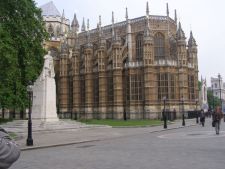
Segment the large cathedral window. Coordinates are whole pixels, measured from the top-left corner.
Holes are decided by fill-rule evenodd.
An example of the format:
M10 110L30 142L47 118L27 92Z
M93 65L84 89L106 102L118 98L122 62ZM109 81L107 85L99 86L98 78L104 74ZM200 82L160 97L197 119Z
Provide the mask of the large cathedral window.
M188 78L188 86L189 98L190 100L194 100L195 98L194 82L194 76L193 75L189 75Z
M54 32L52 24L51 23L48 27L48 32L52 38L54 36Z
M164 35L160 33L156 33L156 35L154 37L154 47L155 59L160 59L165 57L165 40Z
M142 91L143 87L143 77L141 72L137 72L137 74L130 75L130 84L129 84L131 89L130 96L130 100L135 101L141 101L143 99L143 95Z
M138 34L136 37L136 57L137 61L141 61L143 58L143 35L142 34Z
M159 73L158 76L158 99L161 100L162 100L164 96L165 97L168 99L175 99L175 86L176 88L175 84L176 80L175 79L175 75L170 73Z
M170 74L169 79L169 89L170 99L175 99L175 93L176 89L175 86L176 88L175 81L175 75L174 74Z
M94 73L94 86L93 84L94 92L94 106L97 107L98 107L99 103L99 80L98 71L97 71L95 72ZM94 66L96 67L96 71L97 69L98 65Z
M85 78L84 74L81 74L80 77L80 96L81 106L84 107L85 105Z
M110 62L108 66L109 70L108 68L108 78L107 83L108 81L107 85L108 89L108 103L112 105L113 103L114 98L113 93L113 73L112 66L112 62Z

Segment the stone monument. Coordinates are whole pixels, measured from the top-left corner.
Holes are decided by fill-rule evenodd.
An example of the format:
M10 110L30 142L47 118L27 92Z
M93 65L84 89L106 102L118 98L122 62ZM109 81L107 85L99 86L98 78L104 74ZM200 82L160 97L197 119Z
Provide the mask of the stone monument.
M33 88L33 96L32 115L32 120L40 120L46 122L53 121L57 121L59 120L57 116L56 109L56 90L54 66L53 62L53 58L50 54L50 52L48 52L48 54L44 56L44 66L42 71L40 75L36 81L35 82Z
M200 105L202 110L204 110L204 112L207 112L209 107L208 105L207 94L207 86L206 79L203 79L201 76L201 83L200 98Z

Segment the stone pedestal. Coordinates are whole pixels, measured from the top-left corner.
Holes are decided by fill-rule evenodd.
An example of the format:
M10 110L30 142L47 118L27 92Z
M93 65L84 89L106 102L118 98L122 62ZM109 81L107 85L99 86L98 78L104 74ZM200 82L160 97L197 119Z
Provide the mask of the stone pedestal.
M41 74L35 82L33 88L33 96L32 115L32 120L51 121L58 121L58 119L56 111L56 86L54 77L55 77L54 69L53 60L52 56L48 54L44 58L45 60L43 69Z

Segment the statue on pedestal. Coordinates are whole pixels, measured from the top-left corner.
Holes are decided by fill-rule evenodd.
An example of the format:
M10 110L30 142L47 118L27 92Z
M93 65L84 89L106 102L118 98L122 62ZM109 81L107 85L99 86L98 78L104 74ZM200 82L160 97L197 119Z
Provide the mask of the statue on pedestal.
M35 81L33 89L33 97L32 114L32 118L33 120L50 121L58 121L58 119L56 111L56 91L55 76L53 58L50 54L50 51L48 54L44 56L44 64L43 69L40 75L36 81Z

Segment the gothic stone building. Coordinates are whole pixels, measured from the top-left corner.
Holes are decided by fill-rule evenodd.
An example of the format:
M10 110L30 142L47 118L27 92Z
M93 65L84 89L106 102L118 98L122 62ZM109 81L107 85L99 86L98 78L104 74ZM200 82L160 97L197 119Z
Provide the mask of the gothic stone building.
M164 105L164 100L167 111L176 111L179 117L183 111L195 110L195 101L198 96L198 70L197 47L196 42L191 31L188 43L179 21L178 25L177 22L176 10L174 20L169 15L169 10L167 4L167 16L149 15L148 2L146 6L146 15L138 18L130 19L126 8L126 20L118 23L114 23L114 15L112 12L112 25L102 26L100 16L96 29L89 30L89 20L86 28L84 20L81 29L79 33L79 24L75 14L73 20L70 26L65 16L60 14L52 2L41 7L43 11L49 10L43 16L46 22L46 28L49 32L51 36L51 40L45 43L45 48L52 51L55 60L55 64L57 88L57 97L58 113L60 117L69 118L96 118L103 119L107 118L114 119L147 119L160 118Z

